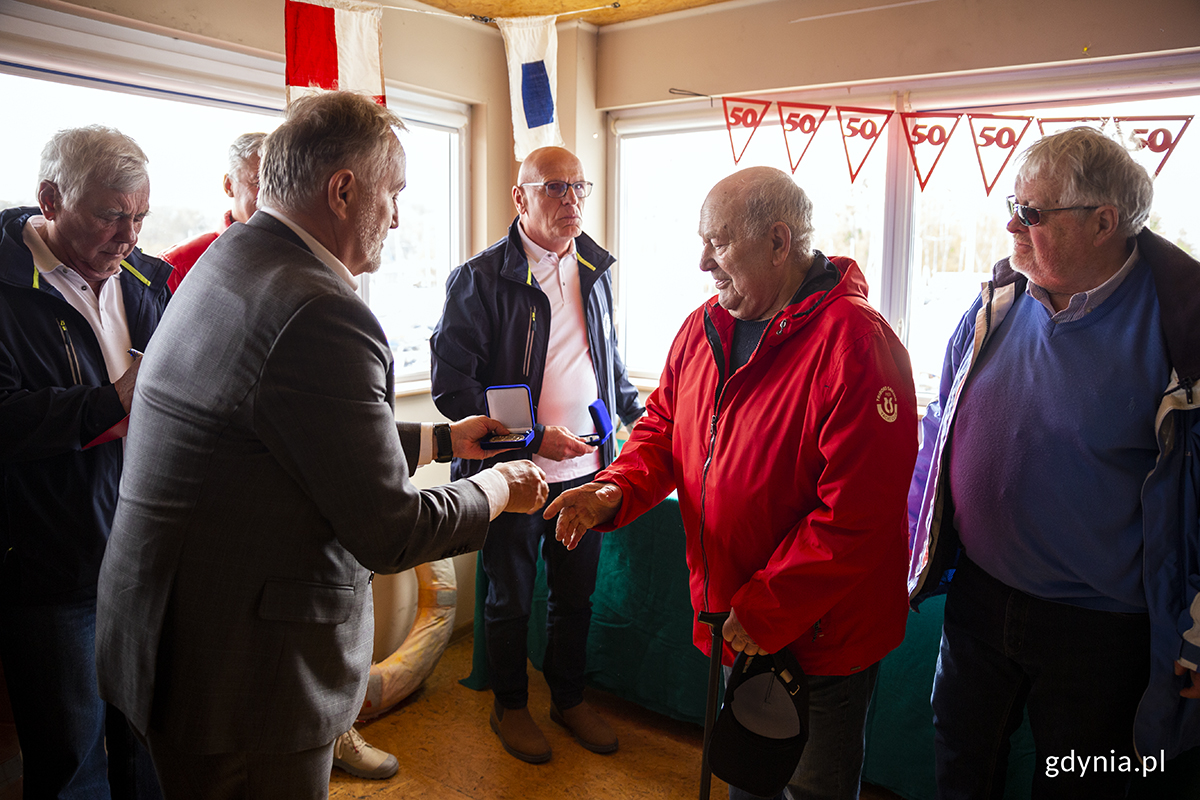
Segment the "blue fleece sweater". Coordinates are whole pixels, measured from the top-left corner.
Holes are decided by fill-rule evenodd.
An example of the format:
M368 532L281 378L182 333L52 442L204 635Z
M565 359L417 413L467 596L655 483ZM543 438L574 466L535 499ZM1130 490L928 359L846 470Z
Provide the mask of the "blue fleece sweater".
M1170 372L1160 324L1158 303L1148 266L1140 262L1108 299L1081 320L1052 324L1048 310L1027 294L1021 295L982 355L980 365L964 392L951 446L950 473L955 522L966 554L994 577L1033 596L1104 611L1141 612L1147 609L1142 577L1142 516L1140 489L1157 456L1154 426L1160 388L1168 383Z

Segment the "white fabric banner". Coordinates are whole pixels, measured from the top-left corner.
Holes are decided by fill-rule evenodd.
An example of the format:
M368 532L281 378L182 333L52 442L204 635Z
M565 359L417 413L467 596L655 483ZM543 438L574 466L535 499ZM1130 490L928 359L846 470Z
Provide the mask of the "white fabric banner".
M508 65L513 122L514 152L517 161L523 161L531 151L543 146L562 146L564 142L561 136L556 105L556 74L557 44L556 15L539 17L499 18L495 20L504 38Z

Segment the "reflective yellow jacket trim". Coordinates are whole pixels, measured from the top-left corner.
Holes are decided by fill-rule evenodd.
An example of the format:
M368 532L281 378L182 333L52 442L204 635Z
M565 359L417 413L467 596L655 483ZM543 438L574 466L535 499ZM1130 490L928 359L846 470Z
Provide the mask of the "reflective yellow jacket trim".
M532 268L531 264L527 261L527 285L532 286L533 281Z
M577 261L585 266L592 271L596 271L596 267L595 267L576 252L576 257Z
M145 285L150 287L151 282L137 270L126 260L122 260L121 265Z
M32 286L35 290L40 288L39 270L35 264L33 271L33 279Z

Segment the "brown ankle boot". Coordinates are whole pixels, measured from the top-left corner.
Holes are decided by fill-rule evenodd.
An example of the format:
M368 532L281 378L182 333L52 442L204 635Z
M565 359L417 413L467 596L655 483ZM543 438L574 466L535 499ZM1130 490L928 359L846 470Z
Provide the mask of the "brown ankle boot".
M534 764L544 763L551 758L551 748L544 735L533 719L527 708L513 709L504 709L497 700L494 704L490 719L490 726L499 738L505 750L511 755L523 761Z
M552 720L567 729L584 748L595 753L605 754L615 752L618 748L618 739L611 727L585 701L562 712L552 703L550 714Z

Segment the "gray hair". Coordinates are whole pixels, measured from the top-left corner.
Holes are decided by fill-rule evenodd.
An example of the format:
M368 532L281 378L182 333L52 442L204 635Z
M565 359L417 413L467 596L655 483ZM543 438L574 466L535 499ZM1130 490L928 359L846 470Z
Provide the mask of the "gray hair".
M228 175L242 178L242 172L250 161L260 156L264 141L268 134L261 132L244 133L237 137L230 146L228 152L229 166Z
M333 173L341 169L351 168L360 179L370 184L380 180L389 159L398 155L403 164L404 151L393 131L407 129L396 114L364 95L351 92L335 91L299 98L289 108L285 122L267 137L263 146L260 169L260 195L262 204L286 211L306 208L323 196L326 184Z
M63 200L64 206L73 207L89 187L101 187L120 192L133 192L149 182L146 155L133 139L115 129L99 125L83 127L58 131L45 146L42 153L38 179L40 185L44 180L55 184Z
M1017 180L1024 182L1039 180L1058 187L1058 197L1042 200L1059 207L1113 205L1119 214L1119 232L1126 237L1134 236L1140 231L1148 217L1153 197L1153 183L1146 170L1134 160L1123 146L1093 127L1076 127L1040 139L1022 155Z
M763 236L777 222L783 221L791 231L792 253L804 256L810 255L813 230L812 219L812 202L802 188L787 174L776 168L763 168L757 171L762 177L746 190L745 217L742 222L744 232L751 236Z

